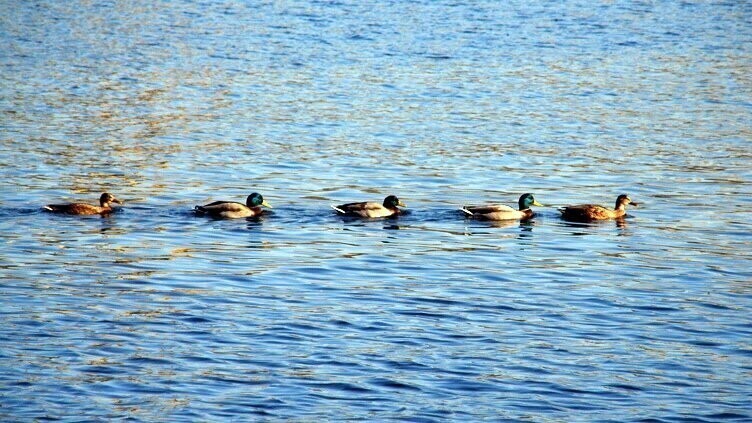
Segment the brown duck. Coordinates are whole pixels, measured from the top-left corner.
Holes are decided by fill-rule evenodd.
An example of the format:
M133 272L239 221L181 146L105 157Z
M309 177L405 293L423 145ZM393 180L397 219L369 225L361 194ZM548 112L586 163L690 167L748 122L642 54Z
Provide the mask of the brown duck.
M638 206L638 204L632 201L627 194L622 194L616 199L615 208L611 209L599 205L589 204L565 206L559 209L562 214L562 218L566 220L573 221L586 222L596 220L617 219L623 217L626 213L626 205Z
M43 206L43 210L51 212L75 215L84 215L107 214L113 211L111 204L113 203L122 204L122 202L109 193L103 193L100 197L100 205L98 206L82 203L60 204L51 204Z

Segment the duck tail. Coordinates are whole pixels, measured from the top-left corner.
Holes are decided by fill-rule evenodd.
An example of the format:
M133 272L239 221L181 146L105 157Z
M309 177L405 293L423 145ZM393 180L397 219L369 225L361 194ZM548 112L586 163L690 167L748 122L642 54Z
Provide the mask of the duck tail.
M337 212L341 214L346 214L346 212L338 207L334 205L331 205L329 206Z
M205 207L199 206L195 206L193 210L193 211L197 213L202 214L206 213L206 209L203 208Z
M474 216L474 213L467 209L464 205L460 207L459 210L463 212L467 215L470 216Z
M566 211L566 207L558 207L557 210L558 211L562 214L564 214Z
M42 207L42 210L49 211L55 211L55 209L50 205L46 205Z

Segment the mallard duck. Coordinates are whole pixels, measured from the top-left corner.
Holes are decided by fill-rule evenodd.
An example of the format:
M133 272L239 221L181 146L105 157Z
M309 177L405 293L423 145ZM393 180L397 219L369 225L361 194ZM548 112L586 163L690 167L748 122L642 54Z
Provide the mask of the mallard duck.
M504 205L495 204L479 206L464 206L459 209L469 216L480 219L499 221L504 220L526 220L534 217L534 212L529 208L533 205L538 206L543 206L536 201L533 195L529 193L525 193L519 197L518 204L519 210L515 210L511 207Z
M626 205L638 206L638 204L632 201L627 194L622 194L617 197L615 204L615 209L611 209L599 205L589 204L567 206L558 209L562 214L562 218L566 220L585 222L595 220L603 220L621 218L626 214Z
M217 201L201 206L195 206L194 211L199 214L205 214L217 218L239 218L260 216L263 212L262 206L272 209L272 206L263 199L262 195L256 193L252 193L246 198L246 205L238 202L222 201Z
M389 195L384 200L382 204L375 202L361 202L344 204L336 206L332 205L331 207L338 213L342 215L363 217L367 218L388 217L394 216L400 214L401 210L397 206L405 207L407 206L394 195Z
M113 211L111 204L112 203L122 204L122 202L109 193L102 193L99 200L101 206L97 206L84 203L58 204L51 204L43 206L43 210L51 212L78 215L108 214Z

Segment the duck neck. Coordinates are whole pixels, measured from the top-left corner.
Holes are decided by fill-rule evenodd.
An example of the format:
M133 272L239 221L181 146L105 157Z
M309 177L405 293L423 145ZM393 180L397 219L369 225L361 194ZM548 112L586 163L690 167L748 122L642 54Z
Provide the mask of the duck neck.
M614 217L616 218L620 218L626 215L626 207L627 203L623 202L620 203L617 203L614 212Z

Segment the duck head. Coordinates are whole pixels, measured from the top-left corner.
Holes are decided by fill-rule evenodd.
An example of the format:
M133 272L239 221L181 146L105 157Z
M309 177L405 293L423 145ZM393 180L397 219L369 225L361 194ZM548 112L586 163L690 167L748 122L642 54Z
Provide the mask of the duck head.
M252 193L247 197L246 204L249 208L263 206L269 208L273 208L270 204L266 202L261 194L256 193Z
M616 210L626 209L626 205L638 206L638 203L632 201L628 195L624 194L617 196L615 207Z
M406 205L394 195L390 195L385 198L383 202L383 206L387 208L396 208L397 206L406 207Z
M537 202L534 197L532 193L526 193L521 195L518 201L519 210L523 210L528 209L532 206L544 206Z
M100 199L100 206L102 206L103 207L112 203L122 204L122 202L113 195L105 192L106 193L101 194Z

